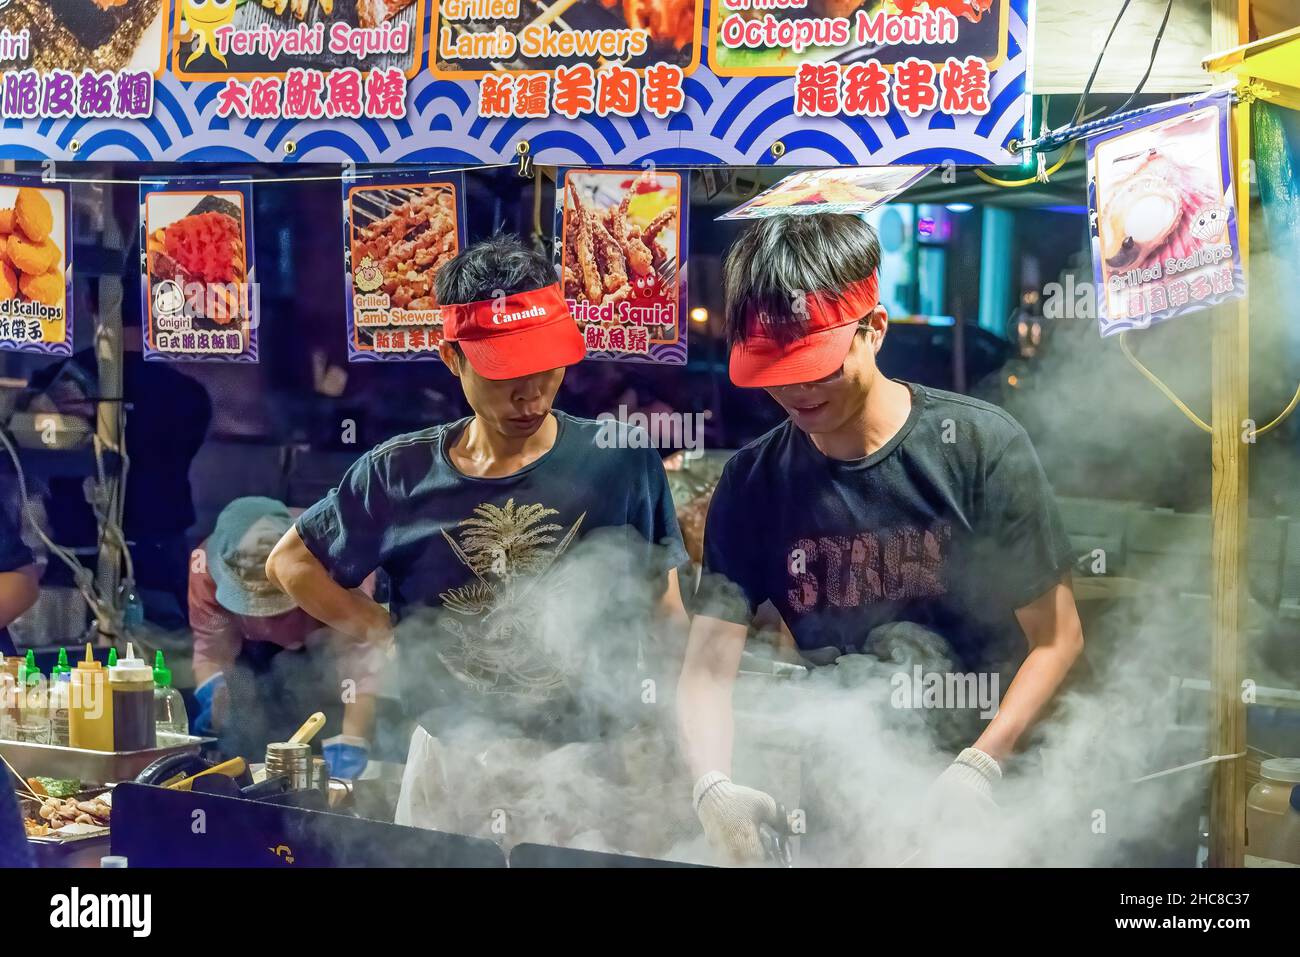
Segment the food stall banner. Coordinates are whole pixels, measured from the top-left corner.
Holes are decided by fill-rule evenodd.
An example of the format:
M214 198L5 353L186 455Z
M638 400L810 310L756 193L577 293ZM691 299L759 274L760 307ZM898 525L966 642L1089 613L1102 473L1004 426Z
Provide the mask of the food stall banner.
M462 174L425 169L359 172L348 166L343 176L344 268L349 361L437 359L442 333L434 286L437 271L463 248L466 242Z
M199 177L178 177L165 180L140 181L140 235L142 315L145 319L144 354L145 360L177 360L258 362L259 297L253 264L252 181Z
M1238 242L1228 121L1232 92L1223 92L1171 102L1105 129L1088 140L1089 218L1098 314L1102 337L1140 328L1245 295L1246 289Z
M66 184L48 182L33 176L0 176L0 349L61 356L71 355L73 337L71 288L73 248L71 243L69 191Z
M583 334L589 360L632 361L684 366L687 358L687 289L689 181L685 172L650 168L643 170L597 169L562 169L558 172L556 196L556 263L568 304Z
M11 0L0 8L0 117L7 127L0 158L33 159L484 164L514 161L519 143L528 142L533 161L549 165L760 165L1018 164L1006 143L1026 135L1030 0L46 0Z
M911 166L898 166L883 168L842 168L806 171L789 175L773 186L717 218L721 220L739 220L765 218L776 215L808 215L821 213L861 215L892 200L896 196L922 179L933 167Z

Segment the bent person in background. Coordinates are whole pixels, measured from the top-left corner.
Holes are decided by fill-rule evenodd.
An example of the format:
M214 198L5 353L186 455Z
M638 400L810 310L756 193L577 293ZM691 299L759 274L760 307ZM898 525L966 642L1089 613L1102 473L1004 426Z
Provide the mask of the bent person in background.
M323 753L332 777L358 778L368 764L376 698L386 661L387 644L364 646L336 633L269 582L264 569L272 548L294 523L289 507L272 498L251 496L234 499L221 511L211 536L199 546L202 561L191 559L188 601L194 644L193 666L200 710L192 725L196 733L219 735L222 752L260 762L268 743L287 740L310 714L322 710L327 719ZM373 578L363 583L362 593L373 594Z
M1053 698L1083 647L1069 573L1073 557L1046 478L1025 431L1006 412L970 398L888 378L875 364L889 324L877 293L880 249L872 227L854 216L819 215L767 218L740 236L726 258L724 273L731 378L738 386L765 389L789 419L736 454L727 464L711 503L705 529L703 572L677 699L682 741L695 783L693 804L709 838L739 861L761 857L760 825L782 826L773 796L730 780L735 725L730 701L749 626L760 608L773 607L806 661L823 665L866 652L887 659L900 649L944 660L943 670L999 671L1007 661L1023 658L991 721L975 730L931 791L931 804L948 812L967 810L971 829L993 805L993 789L1021 738Z

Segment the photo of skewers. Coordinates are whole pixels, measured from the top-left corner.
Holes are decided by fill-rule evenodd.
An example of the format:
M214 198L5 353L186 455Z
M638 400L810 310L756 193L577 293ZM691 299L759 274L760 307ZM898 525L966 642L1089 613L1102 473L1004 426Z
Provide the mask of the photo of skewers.
M417 353L435 351L440 337L434 281L440 268L457 254L461 246L457 191L452 181L402 183L352 187L346 196L350 273L348 299L352 322L351 349L355 352Z
M255 283L249 258L250 229L247 220L247 196L240 190L162 189L156 184L143 184L142 236L145 307L148 318L147 353L196 358L233 358L251 361L255 354Z
M564 182L561 269L565 296L579 306L574 310L581 326L594 307L606 307L606 315L617 318L623 303L641 306L679 302L679 257L681 253L681 183L677 173L610 171L569 171ZM648 327L652 342L674 341L678 333L676 314Z
M353 67L364 70L398 68L409 74L418 67L424 20L424 0L204 0L176 0L173 33L173 71L182 76L283 74L294 68L326 70ZM214 32L225 26L241 31L294 30L304 26L308 28L321 27L324 35L319 52L301 52L289 47L272 60L262 52L242 54L219 51ZM363 29L402 29L410 33L405 53L378 52L363 56L329 51L329 30L339 22Z
M50 353L50 344L64 345L67 341L67 239L65 193L59 189L0 183L0 344L7 348L33 346Z
M5 62L5 69L19 70L33 68L42 73L54 70L68 70L79 74L84 69L99 71L139 70L155 72L162 66L164 3L160 0L13 0L0 8L0 28L16 35L27 29L29 37L29 57Z
M911 57L941 63L949 56L979 56L995 67L1005 54L1005 34L1010 0L807 0L805 6L786 9L728 11L715 8L710 33L710 65L720 75L792 75L802 63L837 62L847 65L872 59L888 66ZM852 41L841 46L810 46L798 52L785 47L764 49L734 48L724 45L720 33L723 22L734 17L746 21L770 16L780 20L821 20L840 17L854 23L859 13L868 16L911 17L942 12L956 18L958 43L860 43Z
M637 68L664 61L681 67L688 73L699 60L697 33L703 0L519 0L519 15L512 19L447 21L435 10L431 60L435 74L451 76L458 73L477 75L490 71L545 70L587 62L596 68L615 64ZM442 52L447 48L456 49L475 34L490 34L499 27L519 38L525 31L566 33L572 31L645 30L648 47L644 54L620 58L531 56L520 53L511 58L489 56L446 58Z

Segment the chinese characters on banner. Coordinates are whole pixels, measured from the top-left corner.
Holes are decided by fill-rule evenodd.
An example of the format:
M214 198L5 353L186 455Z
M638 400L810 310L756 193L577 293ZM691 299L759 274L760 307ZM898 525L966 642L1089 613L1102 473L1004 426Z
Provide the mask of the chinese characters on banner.
M464 177L426 169L369 174L358 173L343 180L344 239L349 361L436 358L441 335L441 322L434 287L436 274L464 245L464 218L460 209Z
M232 182L198 177L140 182L141 219L142 314L145 318L144 358L163 359L256 362L259 307L252 257L252 182Z
M0 176L0 349L66 356L71 354L72 334L71 298L72 252L68 222L68 187L44 182L34 177Z
M161 70L164 45L163 0L122 0L116 4L42 0L13 0L0 6L0 118L25 120L109 118L135 121L153 114L155 74Z
M1239 253L1228 129L1230 93L1226 92L1178 101L1107 129L1088 143L1090 233L1098 297L1100 327L1103 337L1138 328L1243 296L1246 291Z
M216 97L217 116L245 119L401 119L407 115L407 80L420 69L425 17L424 0L268 0L222 3L212 0L176 0L173 30L172 70L179 78L214 81L220 84Z
M677 365L686 363L686 238L688 234L685 174L673 171L603 170L561 170L557 192L556 233L561 239L557 258L565 295L585 340L588 359L644 361Z
M686 103L682 80L699 64L703 0L577 0L535 4L527 0L440 0L434 11L434 47L430 59L434 75L443 79L479 81L478 116L486 117L545 118L553 115L573 119L586 115L634 117L643 113L663 119L680 111Z
M794 76L794 114L809 117L857 116L882 117L894 110L912 119L934 111L950 115L986 115L991 109L992 74L1007 58L1007 28L1010 0L887 0L883 3L862 3L851 0L717 0L710 31L710 65L718 76Z

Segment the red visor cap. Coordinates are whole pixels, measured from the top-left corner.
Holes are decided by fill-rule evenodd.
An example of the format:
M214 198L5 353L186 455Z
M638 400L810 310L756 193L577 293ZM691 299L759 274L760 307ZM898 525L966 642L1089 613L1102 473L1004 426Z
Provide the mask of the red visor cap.
M495 380L519 378L575 364L585 357L585 343L563 295L559 283L514 295L460 305L440 306L444 340L458 342L472 368L484 378Z
M815 294L807 299L808 318L805 335L791 342L780 342L767 334L752 312L748 318L751 333L747 339L732 346L729 365L730 379L739 387L769 387L811 382L831 375L842 365L851 347L858 323L878 304L877 275L868 278L852 284L838 297Z

